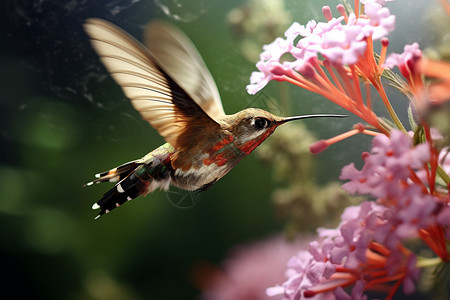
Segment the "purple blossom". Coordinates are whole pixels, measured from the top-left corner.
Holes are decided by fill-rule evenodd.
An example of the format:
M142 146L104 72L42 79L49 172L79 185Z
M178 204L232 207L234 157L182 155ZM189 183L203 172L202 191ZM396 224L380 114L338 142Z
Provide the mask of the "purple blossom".
M277 286L269 288L266 291L267 295L272 296L278 295L282 295L285 297L282 299L295 299L298 294L307 289L313 286L307 276L307 272L314 261L312 256L309 252L305 251L299 251L298 254L290 259L287 265L288 268L286 272L288 279L282 286Z
M417 266L417 259L415 255L410 255L407 260L406 267L406 272L407 276L403 279L403 290L405 294L411 294L415 289L415 283L419 278L420 273L420 269Z
M436 222L436 217L434 213L438 207L439 199L422 191L421 187L408 180L412 169L421 169L430 157L428 144L421 144L413 147L410 137L399 131L392 131L390 138L381 135L374 138L371 153L365 155L364 165L359 172L352 163L343 168L340 179L350 179L343 186L348 192L353 193L369 194L379 199L377 201L382 204L388 202L388 208L380 218L383 222L374 236L375 240L383 243L391 249L395 248L399 240L416 237L419 229L423 229Z
M381 254L377 254L378 258L373 260L366 254L371 251L371 245L377 238L386 241L401 217L393 221L386 218L392 216L393 209L370 201L366 201L359 205L346 208L341 217L341 222L337 228L333 230L320 229L321 241L314 241L310 243L308 251L301 251L289 261L287 273L288 280L281 285L267 290L268 295L284 295L284 300L301 299L316 295L327 295L332 289L334 296L338 299L366 299L363 294L366 284L370 284L371 280L378 278L380 270L387 270L389 276L396 278L403 276L405 283L404 291L408 293L414 291L414 283L417 279L418 271L415 262L415 256L412 254L406 255L398 246L399 237L395 237L395 247L386 248L384 253L389 252L384 258L386 262L380 264ZM349 296L342 288L351 285L353 286ZM345 270L351 270L347 274Z
M438 200L433 197L433 196L422 193L420 187L413 185L407 188L401 196L396 199L395 206L395 216L389 220L398 224L395 230L395 234L399 237L403 239L417 237L417 231L422 228L426 228L435 222L434 212L438 205Z
M335 264L343 265L347 268L354 269L361 263L366 262L366 251L373 234L371 230L366 225L365 219L369 218L369 216L373 211L374 204L369 202L363 202L360 206L347 208L345 214L353 213L353 217L346 220L344 218L339 227L339 235L334 237L333 238L334 247L329 252L330 261Z
M267 295L271 296L282 295L284 300L290 300L302 298L302 294L306 291L318 285L323 281L329 278L335 271L335 266L329 262L317 261L314 259L310 252L306 251L300 251L298 254L290 259L287 265L288 268L286 272L288 279L280 287L280 285L269 288L266 291Z
M347 294L343 288L342 287L338 287L333 293L337 300L366 300L367 296L363 294L365 285L365 281L360 280L355 283L355 287L351 290L351 295Z
M289 278L283 285L283 290L279 287L271 292L284 293L284 299L297 299L305 294L312 295L317 293L330 291L330 286L334 286L334 296L338 299L364 299L363 291L365 286L371 279L371 269L376 273L377 268L386 269L387 275L396 278L402 273L404 293L412 293L419 273L413 253L406 254L399 245L406 239L417 237L419 230L426 229L435 224L449 225L450 208L446 206L440 210L441 205L438 198L423 192L421 187L408 181L412 169L420 169L430 158L428 145L424 144L413 147L411 137L399 131L393 130L389 138L383 135L375 136L371 152L364 155L364 166L360 172L352 165L344 167L340 179L351 179L343 186L349 191L368 193L379 199L375 202L364 202L360 205L346 208L341 217L341 222L336 229L319 229L320 242L311 242L308 250L290 260L288 273ZM385 264L379 265L379 258L372 262L368 255L374 242L384 248ZM350 295L341 288L350 284L354 285ZM359 268L368 264L375 264L372 268ZM348 276L341 270L352 270ZM339 271L338 277L333 275Z
M449 222L442 222L445 218L440 215L449 215L447 206L442 207L442 200L437 196L431 195L419 184L409 179L413 169L422 169L425 163L430 159L429 148L428 144L421 144L413 147L409 136L399 131L392 131L390 138L383 136L378 136L374 138L372 150L364 156L364 165L360 171L355 168L353 164L344 167L340 179L351 179L342 186L351 193L362 193L369 194L375 197L379 205L385 208L383 212L377 215L374 225L365 225L373 231L371 239L382 244L393 253L389 259L389 272L393 274L402 263L396 256L402 255L394 251L404 240L419 237L419 230L427 230L431 225L447 226ZM353 248L357 247L355 238Z
M370 154L365 155L364 165L360 172L355 167L353 163L344 167L340 176L341 180L347 179L351 181L344 184L342 187L350 193L369 194L377 198L396 197L403 191L405 182L411 174L410 168L417 169L423 167L424 163L428 161L430 157L428 144L421 144L412 148L412 142L410 137L397 130L393 130L390 138L383 135L376 136L373 141L373 146Z

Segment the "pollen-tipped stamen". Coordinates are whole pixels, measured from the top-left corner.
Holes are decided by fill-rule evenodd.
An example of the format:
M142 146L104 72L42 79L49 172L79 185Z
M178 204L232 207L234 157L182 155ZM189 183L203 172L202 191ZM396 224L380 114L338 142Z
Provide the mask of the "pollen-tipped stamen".
M339 3L336 7L338 11L341 15L342 16L344 17L345 23L348 23L348 16L345 8L344 5L340 4Z
M386 58L387 50L389 43L389 39L387 38L383 38L381 41L381 46L380 56L378 62L378 67L380 71L380 73L382 73L382 69Z
M339 142L350 137L359 133L361 133L373 136L379 135L381 133L365 129L363 124L359 123L354 126L354 129L333 137L326 140L319 140L312 144L311 144L310 148L310 152L314 154L320 153L321 152L325 150L331 145L335 143Z

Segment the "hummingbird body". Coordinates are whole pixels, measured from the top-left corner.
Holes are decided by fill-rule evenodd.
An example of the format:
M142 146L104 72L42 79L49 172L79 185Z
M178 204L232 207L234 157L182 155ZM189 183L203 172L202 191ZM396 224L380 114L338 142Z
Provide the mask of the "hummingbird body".
M91 39L91 43L107 69L129 99L136 110L165 138L166 143L140 159L132 161L110 170L96 175L96 179L86 185L103 182L118 182L92 208L101 210L97 218L128 201L142 195L146 195L159 188L166 190L172 185L188 191L204 191L225 175L240 161L271 135L279 125L292 120L319 117L339 117L343 115L311 115L283 118L260 109L249 108L232 115L226 115L223 110L219 94L212 78L200 56L188 39L179 31L168 24L157 22L149 24L146 31L147 48L116 26L106 21L98 19L88 19L84 27Z

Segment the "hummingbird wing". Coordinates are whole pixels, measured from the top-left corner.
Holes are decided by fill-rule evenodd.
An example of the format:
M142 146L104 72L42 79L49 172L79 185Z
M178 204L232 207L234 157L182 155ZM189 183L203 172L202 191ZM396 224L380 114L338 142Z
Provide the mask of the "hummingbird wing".
M187 142L187 137L197 136L202 134L204 128L213 128L219 125L208 115L201 108L183 88L178 85L158 64L151 52L135 39L115 25L100 19L88 19L84 26L91 39L92 46L100 57L103 63L114 79L121 87L126 96L130 99L133 106L160 134L165 140L176 148L182 147Z
M176 81L179 86L189 94L192 98L211 118L215 119L225 116L218 90L214 81L203 60L195 47L185 34L172 25L168 23L160 21L155 21L148 24L145 33L145 44L161 67Z

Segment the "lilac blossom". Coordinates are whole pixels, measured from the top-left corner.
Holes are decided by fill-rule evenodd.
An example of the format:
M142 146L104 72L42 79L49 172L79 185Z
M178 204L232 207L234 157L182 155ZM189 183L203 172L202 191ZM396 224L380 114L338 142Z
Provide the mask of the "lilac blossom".
M413 146L410 136L400 131L393 130L390 137L379 135L374 138L371 152L364 155L364 165L360 171L355 168L353 164L344 167L340 178L352 180L342 186L351 193L366 193L376 197L377 201L366 201L357 206L347 207L341 216L341 222L336 229L319 229L319 241L311 242L307 251L303 251L289 261L287 274L288 280L281 285L267 290L270 295L283 295L285 300L298 299L318 295L332 294L338 299L366 299L363 293L366 288L373 288L380 284L396 281L403 284L404 293L413 293L419 274L416 256L402 245L405 240L419 237L419 233L435 225L449 226L450 206L443 206L439 198L424 191L421 186L409 180L412 170L421 169L430 158L429 147L426 143ZM354 286L348 295L342 287Z
M418 271L415 262L415 255L400 247L385 248L382 244L374 244L376 237L380 237L380 230L383 236L387 237L385 227L388 208L373 202L366 201L359 205L346 208L341 217L341 222L337 228L332 230L320 229L321 241L311 241L308 251L301 251L288 262L287 279L281 286L272 287L267 290L268 295L283 295L283 300L300 299L320 295L326 296L331 292L338 299L367 299L363 294L366 287L376 286L380 281L390 282L394 278L403 278L405 285L404 291L410 294L414 289L414 283L417 279ZM342 288L350 285L354 286L349 295Z
M415 169L421 168L430 159L429 147L425 144L421 144L413 148L411 138L402 132L394 129L391 134L391 138L381 135L374 138L371 154L364 154L364 166L360 171L356 169L353 163L344 167L341 174L340 179L347 179L351 181L344 184L342 187L350 193L369 194L376 198L397 197L403 190L404 182L408 179L411 174L410 168Z

